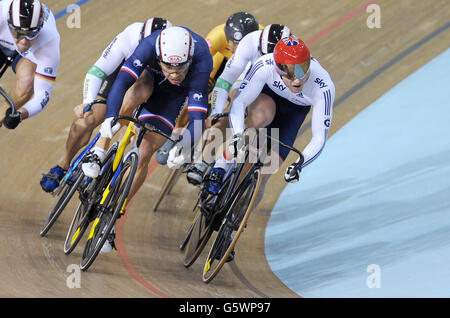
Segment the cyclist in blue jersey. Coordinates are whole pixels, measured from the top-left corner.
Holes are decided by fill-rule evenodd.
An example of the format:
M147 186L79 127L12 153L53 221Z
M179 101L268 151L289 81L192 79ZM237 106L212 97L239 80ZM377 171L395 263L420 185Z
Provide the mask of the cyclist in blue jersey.
M120 127L120 122L112 127L113 118L118 115L126 92L144 72L153 83L153 90L139 118L152 124L161 130L170 135L175 126L175 122L187 98L188 106L189 124L181 136L167 164L171 168L176 168L191 159L187 157L193 144L201 137L204 123L208 112L208 82L213 63L209 48L205 40L199 35L187 28L176 26L157 31L143 40L122 67L108 97L106 119L100 129L101 137L92 151L92 161L83 164L82 168L86 175L94 178L98 176L101 161L105 158L105 150L109 145L110 140ZM140 159L137 173L132 186L129 197L133 197L145 180L150 160L154 152L164 144L165 138L155 133L146 133L140 147Z

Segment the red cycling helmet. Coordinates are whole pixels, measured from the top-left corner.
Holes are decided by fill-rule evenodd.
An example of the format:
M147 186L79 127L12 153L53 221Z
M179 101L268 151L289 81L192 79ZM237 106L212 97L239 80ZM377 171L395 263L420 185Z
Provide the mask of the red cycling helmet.
M309 70L311 57L309 49L303 41L293 35L281 39L276 45L273 54L278 73L287 77L292 80L296 78L303 79L306 77Z

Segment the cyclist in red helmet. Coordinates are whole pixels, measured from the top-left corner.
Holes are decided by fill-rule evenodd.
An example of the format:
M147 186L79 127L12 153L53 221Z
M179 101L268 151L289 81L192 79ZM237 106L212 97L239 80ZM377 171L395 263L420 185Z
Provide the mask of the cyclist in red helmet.
M222 72L218 78L211 94L211 112L205 124L206 128L210 128L212 120L216 114L221 113L228 110L229 105L228 101L233 100L237 93L246 73L259 57L265 54L272 53L277 42L282 38L290 35L290 30L287 26L280 24L269 24L264 29L251 32L242 38L232 57L228 61ZM188 167L186 175L189 183L196 185L202 182L204 173L208 166L209 158L202 158ZM220 129L224 135L228 120L225 118L214 127Z
M19 111L14 113L9 105L2 99L0 103L0 124L10 129L14 129L25 119L40 113L48 104L55 80L60 60L60 37L56 26L55 19L50 9L38 0L5 0L0 2L0 67L11 64L12 68L16 75L16 82L9 94Z
M233 140L241 140L244 129L248 127L261 128L267 128L269 134L273 128L278 129L279 140L288 145L293 145L302 124L312 107L312 139L303 150L304 162L297 170L293 164L287 168L285 178L286 182L298 182L301 169L308 165L319 156L325 144L332 117L332 111L335 94L335 87L328 72L312 57L308 48L304 42L295 36L291 35L280 40L276 45L272 54L264 55L255 62L242 83L240 88L240 92L232 104L230 112L230 122L234 135ZM217 193L222 178L229 166L233 157L229 152L217 160L210 173L215 175L212 179L220 181L209 182L208 189L212 193ZM278 156L271 156L272 173L279 168L290 152L286 148L272 149ZM263 195L263 188L271 174L265 174L259 196ZM249 113L245 119L246 108ZM294 168L296 173L291 174Z

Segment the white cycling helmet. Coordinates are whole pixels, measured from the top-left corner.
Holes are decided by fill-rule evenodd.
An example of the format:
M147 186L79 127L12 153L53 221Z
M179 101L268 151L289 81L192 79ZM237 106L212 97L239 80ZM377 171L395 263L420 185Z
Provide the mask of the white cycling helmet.
M142 29L141 37L144 38L148 36L155 31L160 29L164 29L172 26L171 22L169 20L159 17L152 17L145 22Z
M180 66L190 62L194 53L194 42L190 33L187 29L176 26L174 27L168 27L161 32L156 41L156 52L159 60L164 63L173 66Z

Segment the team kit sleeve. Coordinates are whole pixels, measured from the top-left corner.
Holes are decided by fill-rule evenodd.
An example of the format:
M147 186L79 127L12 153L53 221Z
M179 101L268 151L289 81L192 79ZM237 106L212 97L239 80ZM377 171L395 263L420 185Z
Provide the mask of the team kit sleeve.
M259 59L254 64L246 76L240 87L239 93L232 103L229 116L230 125L233 131L233 134L242 133L244 129L245 110L249 105L255 101L266 83L266 78L269 78L270 65L265 65L264 59Z
M104 80L116 70L126 58L123 48L127 42L123 32L113 39L113 40L103 52L101 56L89 70L85 77L83 92L83 103L86 104L92 102L96 98Z
M22 108L28 111L28 117L33 117L45 109L48 104L56 79L57 72L60 60L59 43L59 39L54 39L46 44L45 50L40 50L34 54L40 58L36 68L34 80L34 95Z
M124 63L121 68L108 96L106 118L114 117L118 115L126 92L137 80L144 70L146 65L148 65L152 54L156 54L154 45L155 33L152 34L152 35L144 39L138 46L134 52Z
M302 168L308 165L319 156L325 145L328 135L329 128L332 120L333 106L335 95L335 87L331 80L328 80L324 89L318 89L316 94L314 96L312 105L313 111L311 120L312 136L311 140L305 148L302 153L304 157L304 161Z
M204 122L208 113L208 90L209 72L198 72L195 79L192 83L191 88L189 91L188 100L188 113L189 123L180 140L183 149L188 149L185 147L190 147L199 141L202 134L204 126Z
M228 61L221 75L217 80L211 95L211 116L222 112L228 99L228 94L233 84L239 77L245 69L247 65L251 60L251 56L249 56L249 52L251 52L251 37L245 36L240 42L235 53Z

